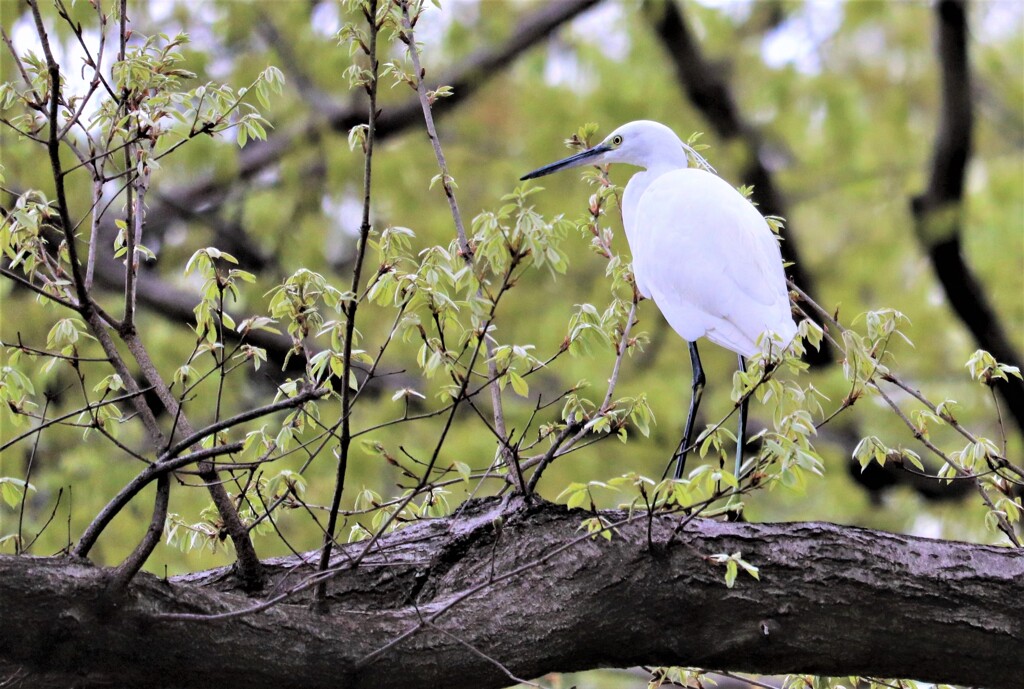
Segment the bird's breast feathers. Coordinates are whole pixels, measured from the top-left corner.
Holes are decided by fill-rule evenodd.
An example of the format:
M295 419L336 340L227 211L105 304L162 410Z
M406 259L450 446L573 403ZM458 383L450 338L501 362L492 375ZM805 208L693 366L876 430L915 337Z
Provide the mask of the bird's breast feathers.
M758 336L768 329L790 339L795 329L790 310L781 255L775 235L755 207L721 178L700 169L680 169L661 175L644 190L637 203L633 219L631 244L637 281L652 297L676 331L690 341L703 335L735 351L748 354Z

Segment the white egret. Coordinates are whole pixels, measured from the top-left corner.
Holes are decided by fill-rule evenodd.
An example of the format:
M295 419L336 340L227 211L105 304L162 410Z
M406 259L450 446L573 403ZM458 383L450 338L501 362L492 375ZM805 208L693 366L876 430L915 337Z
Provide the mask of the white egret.
M695 341L702 336L738 354L740 370L745 369L745 359L759 351L759 338L772 337L779 347L789 344L798 329L792 316L780 250L775 235L757 209L734 188L711 171L689 167L688 152L695 153L669 128L657 122L642 120L623 125L593 147L524 175L522 181L539 177L561 170L587 164L622 163L644 168L629 180L622 199L622 220L632 256L636 287L641 296L653 299L673 329L688 342L693 374L691 402L682 440L674 455L676 479L681 477L705 380ZM740 407L735 474L739 476L745 439L746 401Z

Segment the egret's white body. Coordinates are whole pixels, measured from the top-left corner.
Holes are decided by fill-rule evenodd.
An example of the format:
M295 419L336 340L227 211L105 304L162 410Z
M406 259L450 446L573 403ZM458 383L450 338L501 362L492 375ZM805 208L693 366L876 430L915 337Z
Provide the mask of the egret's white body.
M792 317L781 255L775 235L757 209L734 188L712 172L689 167L687 148L671 129L657 122L640 120L619 127L600 144L575 155L539 169L522 178L529 179L579 165L619 162L643 168L628 181L622 201L623 223L633 259L633 269L638 293L654 301L674 330L689 343L694 373L693 397L683 442L678 453L677 477L681 472L704 379L694 342L702 336L734 352L742 358L759 352L758 338L772 337L779 347L789 344L798 329ZM741 410L741 440L745 421L745 408Z
M625 188L622 206L624 228L633 258L634 275L639 293L655 302L673 329L689 343L703 337L740 355L751 356L760 350L756 342L763 333L773 332L787 345L797 331L792 317L781 256L776 237L755 207L729 184L711 172L689 167L684 143L667 126L646 120L625 124L610 135L606 142L621 136L621 144L601 157L601 162L621 162L645 168L632 177Z
M797 330L792 317L780 251L775 236L763 218L735 189L714 174L698 169L678 169L662 175L643 191L631 216L624 215L638 288L643 295L653 299L675 331L689 342L702 337L746 357L758 352L757 338L768 330L776 333L787 345Z

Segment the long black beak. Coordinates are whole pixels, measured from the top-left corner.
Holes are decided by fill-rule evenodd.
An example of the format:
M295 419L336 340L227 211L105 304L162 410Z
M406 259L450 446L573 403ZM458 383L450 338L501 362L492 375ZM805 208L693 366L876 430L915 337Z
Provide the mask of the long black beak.
M591 148L540 168L528 173L520 178L521 181L533 179L547 175L563 169L581 166L585 164L592 159L612 149L603 143Z

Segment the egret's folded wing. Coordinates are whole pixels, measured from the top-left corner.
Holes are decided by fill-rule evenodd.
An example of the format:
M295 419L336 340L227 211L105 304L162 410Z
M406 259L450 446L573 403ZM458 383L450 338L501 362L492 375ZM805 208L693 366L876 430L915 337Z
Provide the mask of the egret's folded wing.
M637 207L634 268L671 324L683 338L691 340L704 335L736 352L748 354L757 349L753 343L764 330L774 330L787 337L792 326L781 256L775 237L757 210L726 182L703 170L687 169L670 172L658 178L643 195Z

